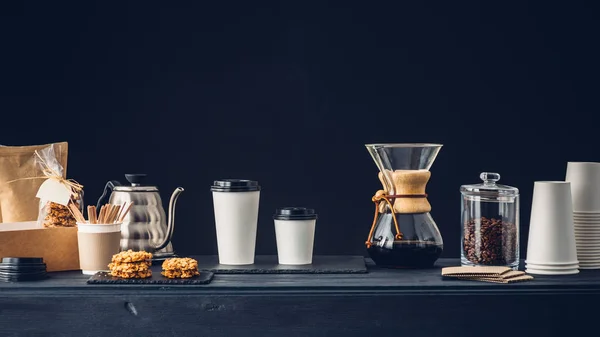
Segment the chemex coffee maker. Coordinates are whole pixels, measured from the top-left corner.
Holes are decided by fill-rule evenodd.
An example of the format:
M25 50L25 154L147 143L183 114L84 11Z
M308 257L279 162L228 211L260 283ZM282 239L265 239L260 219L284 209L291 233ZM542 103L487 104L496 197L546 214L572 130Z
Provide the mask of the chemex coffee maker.
M106 185L104 191L97 204L98 209L104 204L107 197L110 192L109 204L121 205L127 202L133 202L133 205L121 226L121 250L142 250L153 253L153 260L159 261L175 256L171 242L174 229L175 213L175 205L178 197L184 188L177 187L169 200L168 219L162 204L162 200L157 187L143 185L146 174L126 174L125 176L130 185L123 185L117 181L109 181Z
M376 265L384 267L399 268L422 268L431 267L440 256L443 249L443 243L441 235L430 213L431 209L425 190L431 175L429 170L442 146L441 144L369 144L365 145L379 169L379 178L384 188L377 191L372 200L375 204L375 216L366 243L367 251Z

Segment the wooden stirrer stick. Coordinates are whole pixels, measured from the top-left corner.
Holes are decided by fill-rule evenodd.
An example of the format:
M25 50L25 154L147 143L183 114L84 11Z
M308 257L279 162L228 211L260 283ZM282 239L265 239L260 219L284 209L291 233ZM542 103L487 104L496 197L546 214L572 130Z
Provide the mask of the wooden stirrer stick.
M97 224L98 220L97 217L97 214L98 216L96 206L92 206L92 213L93 223L96 224Z
M110 218L108 222L112 224L113 223L114 223L117 217L117 216L120 212L121 205L115 205L111 214Z
M120 209L115 219L116 222L121 222L118 220L120 220L127 204L127 202L124 202L121 206L120 204Z
M74 204L70 203L69 202L68 206L71 210L75 218L78 222L82 222L85 223L86 221L83 215L80 211Z
M94 206L90 205L87 207L88 219L88 223L93 224L95 223L94 216Z
M131 201L129 201L124 207L123 211L122 211L120 216L118 220L118 222L123 222L128 213L133 205L133 202Z
M106 209L105 205L102 205L100 211L99 220L98 218L98 223L103 224L104 222L105 215L106 213Z

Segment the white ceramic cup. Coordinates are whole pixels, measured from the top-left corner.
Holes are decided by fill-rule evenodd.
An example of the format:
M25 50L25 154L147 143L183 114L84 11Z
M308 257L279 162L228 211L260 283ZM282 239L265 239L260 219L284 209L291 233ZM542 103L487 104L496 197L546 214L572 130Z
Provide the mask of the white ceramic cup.
M536 264L547 265L576 263L577 255L573 221L571 190L570 182L548 181L535 182L534 188L526 259ZM530 273L535 273L537 269L533 268Z
M247 265L254 264L260 193L260 187L256 181L237 179L222 179L214 182L212 189L213 199L219 263L226 265Z
M83 274L88 275L93 275L100 271L108 271L108 266L112 259L112 256L120 252L121 228L121 223L115 224L92 224L77 222L78 232L78 246L80 266Z
M274 218L278 258L279 264L288 265L304 265L312 263L315 229L317 216L312 209L296 207L289 207L285 208L277 209Z
M566 181L571 183L573 208L577 212L600 212L600 163L592 162L567 162Z

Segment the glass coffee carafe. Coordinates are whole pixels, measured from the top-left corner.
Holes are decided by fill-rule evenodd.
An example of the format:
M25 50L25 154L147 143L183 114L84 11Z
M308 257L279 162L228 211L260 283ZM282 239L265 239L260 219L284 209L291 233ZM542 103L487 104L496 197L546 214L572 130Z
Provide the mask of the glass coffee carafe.
M371 258L377 266L396 268L422 268L431 267L440 256L443 249L443 243L441 235L430 213L431 208L425 190L431 175L429 170L441 148L442 144L369 144L365 145L379 169L379 178L384 188L377 191L372 200L375 204L375 216L366 243L367 250Z

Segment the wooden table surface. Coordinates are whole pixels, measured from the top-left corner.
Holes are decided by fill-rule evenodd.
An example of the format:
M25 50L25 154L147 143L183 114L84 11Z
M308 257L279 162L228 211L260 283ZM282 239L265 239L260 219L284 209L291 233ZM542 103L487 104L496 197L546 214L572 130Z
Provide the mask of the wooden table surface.
M534 281L512 284L497 284L469 281L441 280L440 267L459 265L458 259L440 259L435 268L420 270L392 270L376 268L370 264L368 274L302 274L290 275L266 274L216 275L210 285L87 285L87 277L78 272L52 273L50 278L44 281L0 284L0 336L286 336L482 336L542 336L575 335L587 329L596 330L597 305L600 301L600 270L582 270L578 275L560 276L535 276Z

